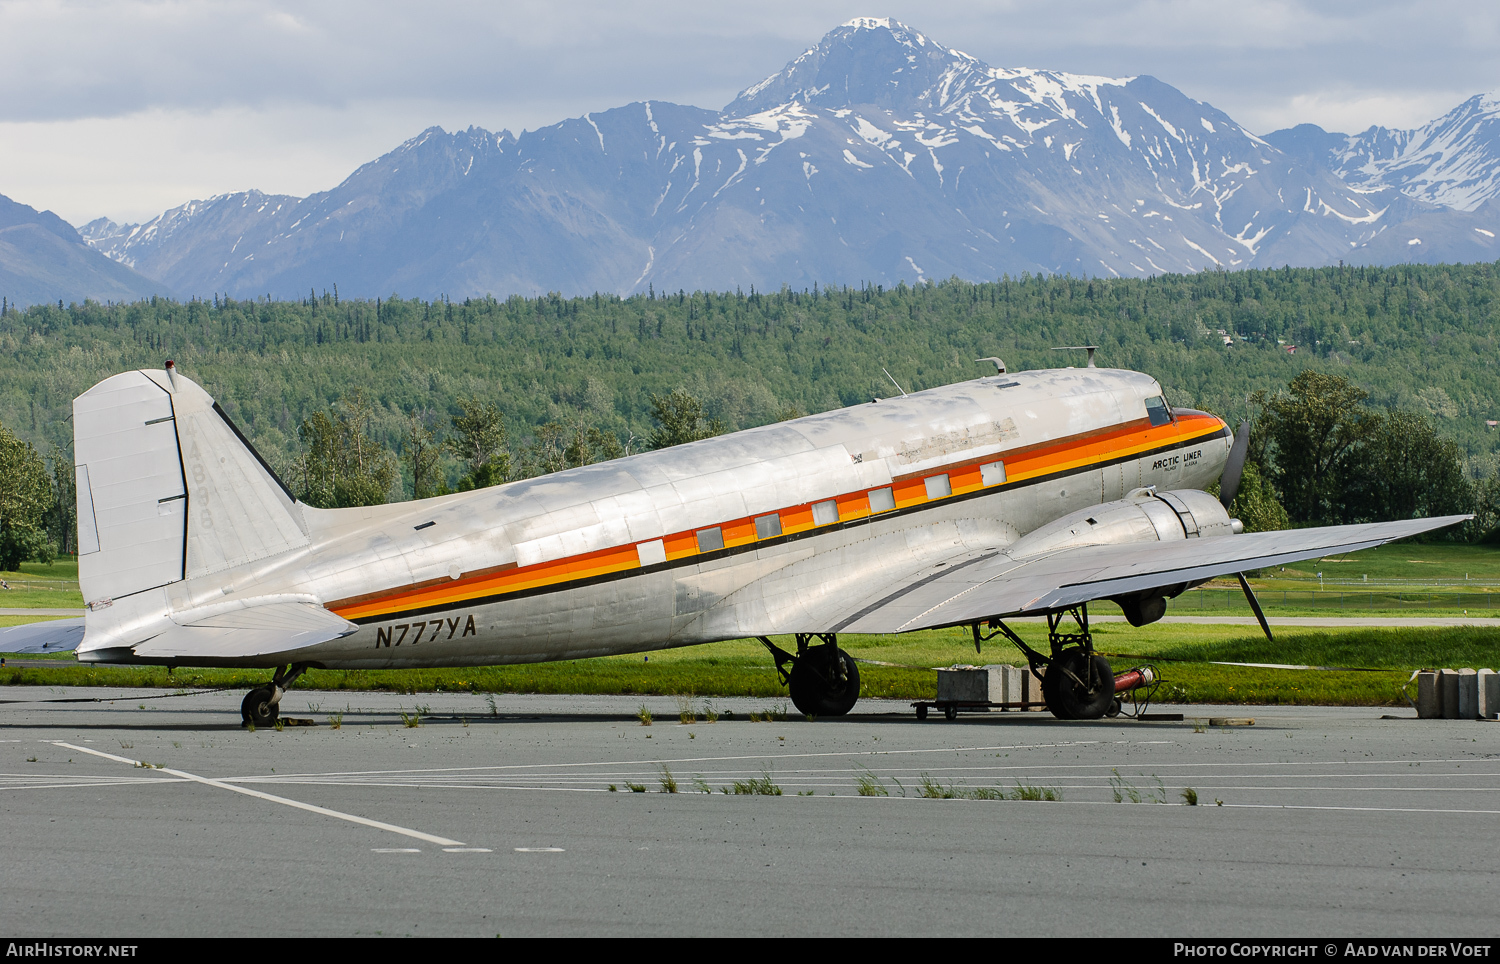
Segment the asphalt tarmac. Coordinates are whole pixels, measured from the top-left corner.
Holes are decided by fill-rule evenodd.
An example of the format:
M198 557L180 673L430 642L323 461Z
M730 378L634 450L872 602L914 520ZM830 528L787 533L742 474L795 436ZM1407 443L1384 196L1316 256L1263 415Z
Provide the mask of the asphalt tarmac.
M594 935L755 935L1286 937L1496 936L1500 890L1494 841L1500 824L1500 728L1490 722L1418 721L1407 711L1284 707L1183 707L1184 723L1060 722L1043 713L993 713L917 722L906 704L864 701L843 720L749 719L778 701L713 700L721 719L681 725L677 700L649 697L653 726L638 721L639 698L296 692L283 702L283 714L317 724L246 733L238 724L239 692L146 700L159 691L115 691L113 703L0 704L0 927L13 936ZM924 780L932 788L1052 791L1060 802L922 797ZM1 688L0 701L100 697L100 689ZM758 781L781 788L782 796L726 794L719 789ZM1253 719L1254 725L1209 726L1208 718ZM887 795L860 796L860 779Z

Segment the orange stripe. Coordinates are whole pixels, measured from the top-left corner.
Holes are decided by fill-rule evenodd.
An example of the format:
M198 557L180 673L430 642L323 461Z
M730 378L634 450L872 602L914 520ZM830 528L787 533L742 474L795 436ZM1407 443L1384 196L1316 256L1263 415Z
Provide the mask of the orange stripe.
M1008 484L1114 458L1125 457L1200 433L1223 421L1211 416L1179 414L1176 422L1153 428L1144 419L1108 430L1085 433L1051 443L1041 443L977 459L969 459L944 468L894 480L891 486L898 510L928 502L925 479L947 473L953 496L983 489L980 465L1004 461ZM373 592L328 606L340 616L353 619L446 604L571 581L640 567L636 543L503 571L492 568L456 580L399 589L384 595ZM707 526L662 537L668 562L698 555L697 532ZM831 497L837 502L839 522L863 518L870 515L868 489ZM726 548L756 542L754 516L719 523ZM812 502L780 510L783 535L813 530Z

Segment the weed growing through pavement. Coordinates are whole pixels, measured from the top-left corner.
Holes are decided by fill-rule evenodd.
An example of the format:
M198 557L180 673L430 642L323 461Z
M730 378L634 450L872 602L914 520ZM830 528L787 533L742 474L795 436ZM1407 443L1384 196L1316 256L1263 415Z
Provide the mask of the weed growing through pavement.
M279 717L273 722L274 729L278 732L282 732L284 727L284 721Z
M704 722L709 723L714 723L718 721L720 715L714 708L711 702L705 701L703 713Z
M120 747L123 749L133 749L133 743L120 742Z
M494 694L486 694L486 700L491 716L499 716L496 700Z
M784 722L787 718L787 709L786 704L782 704L779 708L766 708L758 712L752 711L749 716L751 722Z
M678 792L679 787L675 778L669 769L664 764L661 768L661 774L659 778L659 782L663 792L674 794Z
M1167 794L1162 780L1154 774L1151 778L1157 786L1142 791L1120 775L1117 769L1112 769L1113 775L1110 779L1113 801L1117 803L1123 802L1127 799L1132 803L1141 803L1143 799L1153 803L1163 804L1167 803Z
M1005 799L1027 801L1039 801L1058 802L1062 800L1062 793L1054 787L1040 787L1019 782L1016 787L1008 793Z
M308 702L307 704L309 712L315 714L321 711L321 703L316 703Z
M610 784L606 786L608 792L618 792L617 784Z
M1186 805L1191 806L1198 806L1198 794L1194 788L1184 788L1181 792L1181 797Z
M415 710L410 714L400 710L400 716L405 728L416 728L421 726L420 713Z
M34 763L39 761L37 756L32 756L27 758L26 762L30 762Z
M688 695L678 695L676 698L679 710L679 718L680 724L687 725L697 721L697 716L692 704L692 697L689 693Z
M1141 799L1140 791L1118 774L1118 769L1112 769L1113 775L1110 780L1113 802L1122 803L1127 798L1133 803L1139 803Z
M626 781L625 785L632 793L643 793L647 792L647 788L642 784Z
M328 724L331 729L342 729L343 712L331 712L328 717Z
M779 796L783 795L782 789L772 781L768 771L764 771L760 778L752 778L742 781L735 781L728 787L720 788L723 793L736 795L758 795Z
M889 796L889 792L871 771L867 770L863 773L858 775L856 781L858 795L867 797L882 796Z
M932 799L961 799L1003 801L1039 801L1058 802L1062 800L1062 793L1054 787L1037 786L1023 782L1010 789L1002 787L967 787L951 784L943 785L925 773L920 778L920 796Z
M712 789L701 776L695 774L694 781L694 786L696 790L702 793L712 793Z
M652 715L648 707L643 703L637 712L637 716L642 726L651 726L653 721Z

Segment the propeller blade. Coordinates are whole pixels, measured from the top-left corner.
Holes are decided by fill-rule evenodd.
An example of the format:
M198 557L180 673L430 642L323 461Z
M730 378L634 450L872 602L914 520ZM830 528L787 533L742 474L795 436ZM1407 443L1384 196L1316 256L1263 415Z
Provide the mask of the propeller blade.
M1242 572L1237 574L1238 580L1245 595L1267 639L1274 643L1275 641L1265 616L1257 599Z
M1221 476L1220 485L1221 490L1220 499L1222 505L1227 509L1237 495L1248 450L1250 430L1250 424L1247 419L1241 423Z

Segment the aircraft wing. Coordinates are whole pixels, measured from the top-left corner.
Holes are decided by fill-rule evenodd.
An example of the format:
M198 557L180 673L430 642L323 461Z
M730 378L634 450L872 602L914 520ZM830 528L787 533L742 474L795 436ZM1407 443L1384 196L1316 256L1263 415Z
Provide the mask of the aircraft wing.
M1472 516L1450 516L1397 522L1290 530L1170 541L1072 547L1017 560L1002 550L964 553L899 585L888 585L829 629L840 632L891 633L966 623L992 616L1037 613L1097 599L1204 580L1217 576L1367 548L1463 522Z
M48 620L10 627L0 628L0 653L17 654L36 654L74 651L84 636L84 618L75 618Z

